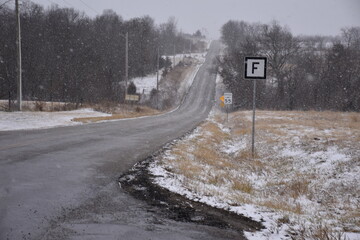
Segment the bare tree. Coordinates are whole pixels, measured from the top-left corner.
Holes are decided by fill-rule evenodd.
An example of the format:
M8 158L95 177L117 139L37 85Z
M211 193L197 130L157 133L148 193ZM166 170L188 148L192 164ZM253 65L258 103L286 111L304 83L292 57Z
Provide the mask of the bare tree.
M260 40L261 45L261 49L260 53L268 58L269 70L277 85L277 97L279 106L281 106L285 99L286 81L289 77L289 75L293 70L294 65L293 64L292 59L299 50L299 43L297 39L293 37L290 31L286 28L281 26L275 21L268 25L263 25L262 34Z

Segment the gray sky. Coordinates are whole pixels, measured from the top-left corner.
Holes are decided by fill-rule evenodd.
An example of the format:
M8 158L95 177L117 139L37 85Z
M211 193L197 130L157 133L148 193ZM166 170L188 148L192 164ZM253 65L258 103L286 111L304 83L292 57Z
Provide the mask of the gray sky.
M56 3L62 7L72 7L81 11L85 11L87 15L93 17L102 13L104 9L112 9L125 19L147 15L155 19L156 23L159 24L167 21L169 17L174 16L177 21L178 28L184 32L193 33L198 29L207 29L211 38L219 38L221 26L229 20L243 20L249 22L255 22L268 23L273 20L277 20L283 25L287 25L293 34L297 35L301 34L310 35L318 34L323 35L335 35L339 34L342 27L349 26L360 26L360 0L174 0L68 0L34 0L32 1L47 6Z

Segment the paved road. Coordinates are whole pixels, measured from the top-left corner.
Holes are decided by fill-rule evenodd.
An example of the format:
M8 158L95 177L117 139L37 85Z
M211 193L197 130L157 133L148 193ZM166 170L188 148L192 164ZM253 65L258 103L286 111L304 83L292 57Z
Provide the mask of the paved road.
M117 178L136 163L160 148L163 144L184 134L193 128L206 118L213 104L215 84L215 75L208 71L219 48L219 43L213 43L208 53L206 61L199 71L187 97L178 110L161 116L96 124L31 131L0 132L0 239L143 239L234 239L238 234L231 231L193 224L176 222L163 218L156 213L156 209L124 193L117 185Z

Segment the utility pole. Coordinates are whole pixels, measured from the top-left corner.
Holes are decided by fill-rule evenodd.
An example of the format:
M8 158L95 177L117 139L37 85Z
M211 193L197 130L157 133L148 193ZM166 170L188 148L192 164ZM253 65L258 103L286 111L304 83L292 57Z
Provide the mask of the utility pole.
M186 45L184 42L183 51L183 55L182 60L184 61L185 56L186 52Z
M175 63L176 57L175 59L176 53L176 46L174 43L174 54L173 58L174 66L173 66L175 69L176 61Z
M126 54L125 59L126 57L125 62L125 99L127 94L128 78L128 32L127 32L125 37L126 39Z
M15 0L16 23L16 27L17 33L16 37L17 53L17 98L18 110L21 111L22 111L22 71L21 52L21 37L20 20L20 16L19 5L18 0Z
M192 46L192 39L190 42L190 56L191 58Z
M156 84L157 93L159 90L159 57L160 59L159 52L159 46L157 49L157 86Z
M158 110L159 106L158 108L159 96L159 64L160 54L159 47L158 45L157 52L157 80L156 91L157 89L156 94L156 107Z

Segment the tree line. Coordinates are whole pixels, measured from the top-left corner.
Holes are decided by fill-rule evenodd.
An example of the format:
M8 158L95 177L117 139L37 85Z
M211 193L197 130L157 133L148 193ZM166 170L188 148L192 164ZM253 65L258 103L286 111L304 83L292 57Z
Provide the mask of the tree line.
M293 36L290 30L274 21L269 24L251 24L241 21L229 21L221 28L222 40L226 47L223 55L220 60L220 73L228 90L233 92L235 108L252 108L252 81L244 79L244 57L249 56L266 56L268 60L267 80L257 80L257 107L264 109L293 110L328 110L351 111L360 111L360 27L343 28L340 35L332 37L316 36Z
M151 17L147 16L125 20L112 10L106 10L100 15L94 18L90 18L83 13L71 8L60 8L56 4L47 9L39 5L25 0L21 7L22 66L23 80L23 100L56 101L78 103L86 102L91 103L97 103L103 101L123 101L124 97L125 63L125 36L128 32L129 52L129 78L143 76L156 71L157 65L158 47L161 55L180 53L191 48L195 50L199 46L177 30L175 18L170 18L168 22L156 25ZM0 9L0 99L16 100L16 73L17 69L16 58L16 18L14 10L7 5L3 5ZM166 63L165 59L160 59L160 67Z

